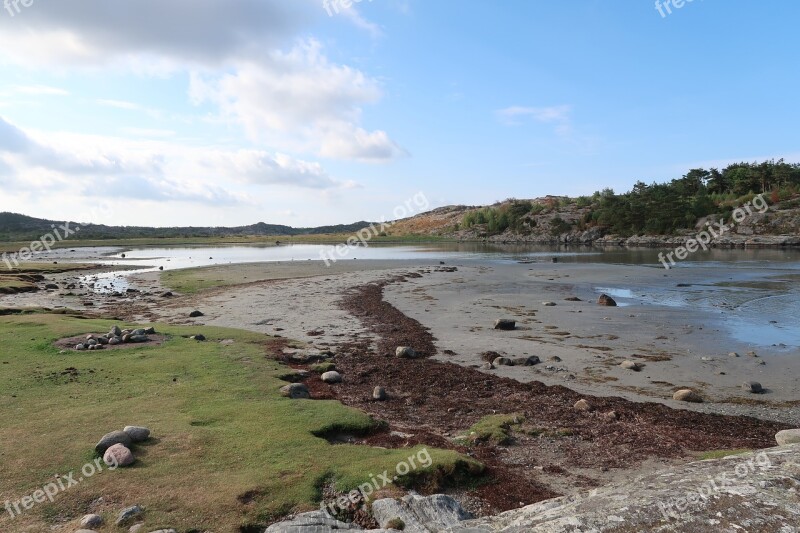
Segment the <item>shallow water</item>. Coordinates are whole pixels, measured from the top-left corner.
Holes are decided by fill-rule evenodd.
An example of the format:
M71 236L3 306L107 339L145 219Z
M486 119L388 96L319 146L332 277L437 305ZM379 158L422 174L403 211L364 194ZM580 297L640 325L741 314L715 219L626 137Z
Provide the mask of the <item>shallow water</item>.
M800 312L800 250L755 249L751 250L713 250L695 254L674 268L695 269L709 281L681 287L650 283L624 287L597 286L594 292L610 294L622 306L646 305L704 310L716 315L732 337L746 343L795 351L800 345L800 328L795 324ZM230 246L138 248L110 252L103 264L140 268L131 271L113 272L87 279L98 292L124 291L128 287L127 276L133 273L190 268L218 265L263 262L323 260L351 261L356 260L401 260L498 262L627 264L651 266L655 269L663 268L659 260L660 249L643 249L501 245L444 243L417 245L379 245L338 248L334 246L304 244L277 246L234 245Z

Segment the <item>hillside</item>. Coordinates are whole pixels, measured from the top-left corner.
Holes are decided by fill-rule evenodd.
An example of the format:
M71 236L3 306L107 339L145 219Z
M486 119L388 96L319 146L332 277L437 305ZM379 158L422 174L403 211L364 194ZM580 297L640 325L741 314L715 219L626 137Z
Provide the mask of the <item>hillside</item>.
M72 239L79 240L132 239L137 238L187 238L210 237L288 236L350 233L370 225L363 221L351 224L308 228L295 228L283 225L267 224L262 222L248 226L232 227L180 227L158 228L130 226L112 226L77 223L80 227L80 232L73 234ZM41 219L5 212L0 214L0 241L14 242L32 241L51 231L54 225L59 226L66 222ZM77 222L71 222L71 228L75 227Z

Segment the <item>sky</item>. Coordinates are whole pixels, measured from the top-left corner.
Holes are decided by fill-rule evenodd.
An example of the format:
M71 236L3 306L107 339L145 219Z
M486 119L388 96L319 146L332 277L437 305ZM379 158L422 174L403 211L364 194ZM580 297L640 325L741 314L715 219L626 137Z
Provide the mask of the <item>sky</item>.
M53 219L121 225L176 226L233 226L264 222L302 227L392 218L399 205L434 208L452 204L483 205L510 198L589 194L607 187L624 193L639 179L648 183L679 178L690 169L777 158L800 163L798 68L800 3L788 1L693 0L497 0L9 0L0 6L0 210Z

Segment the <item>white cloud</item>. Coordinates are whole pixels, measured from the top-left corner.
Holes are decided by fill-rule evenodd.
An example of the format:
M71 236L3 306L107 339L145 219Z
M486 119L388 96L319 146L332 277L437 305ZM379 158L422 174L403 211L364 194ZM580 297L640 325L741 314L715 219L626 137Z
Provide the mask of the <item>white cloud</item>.
M572 108L568 105L559 105L561 106L541 107L534 107L514 106L502 109L497 111L498 117L505 123L509 125L516 125L520 124L520 119L525 118L529 118L536 122L547 124L555 124L557 134L564 135L570 133L572 128L571 123L571 116Z
M224 117L233 122L241 124L252 140L294 151L311 152L323 157L369 161L382 161L405 155L405 151L382 130L368 131L361 127L361 106L377 102L383 96L379 83L362 72L345 65L332 64L324 54L319 42L311 40L300 43L288 52L275 52L262 62L240 62L234 72L215 77L196 72L191 77L190 96L193 103L214 102L219 106Z

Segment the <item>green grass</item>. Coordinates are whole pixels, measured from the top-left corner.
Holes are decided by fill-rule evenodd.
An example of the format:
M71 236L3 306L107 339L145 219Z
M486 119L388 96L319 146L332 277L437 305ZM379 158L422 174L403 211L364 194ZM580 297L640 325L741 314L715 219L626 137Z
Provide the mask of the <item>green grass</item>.
M167 527L185 530L238 531L239 526L263 522L293 510L307 510L317 506L322 480L335 479L338 489L349 490L370 479L370 475L389 470L421 448L393 450L347 445L332 445L316 435L331 431L366 432L377 423L365 414L334 401L293 401L280 397L279 388L286 383L276 378L287 370L265 355L265 336L236 330L155 325L158 331L169 336L161 347L141 346L126 350L61 353L52 343L59 338L107 331L113 322L52 314L0 315L0 411L3 415L0 436L0 501L18 500L51 481L56 474L66 474L93 460L93 446L104 433L130 425L144 425L153 429L154 441L134 450L139 462L132 468L100 473L58 495L53 503L41 503L12 521L7 513L0 516L0 531L20 530L43 531L86 514L89 503L102 496L106 503L99 509L108 522L124 507L138 503L146 509L146 531ZM454 452L429 449L434 462L427 471L436 479L480 469L477 463ZM200 343L181 337L202 331L210 341ZM223 346L216 340L235 339L234 345ZM77 378L63 372L76 368ZM245 504L236 497L248 494Z
M752 452L752 449L734 449L732 450L720 450L704 452L700 455L699 459L705 461L703 460L721 459L729 456L740 455L746 453Z
M510 430L524 421L524 415L518 414L510 414L490 415L483 418L470 428L467 433L463 438L474 443L483 442L489 442L502 445L509 443L511 439Z

